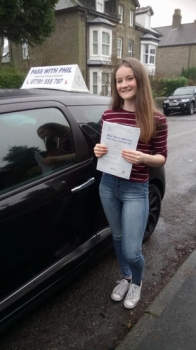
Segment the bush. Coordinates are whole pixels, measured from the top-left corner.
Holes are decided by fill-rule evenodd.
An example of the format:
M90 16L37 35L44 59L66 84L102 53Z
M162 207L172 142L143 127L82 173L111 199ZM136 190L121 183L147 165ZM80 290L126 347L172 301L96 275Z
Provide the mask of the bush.
M196 67L192 66L194 67L185 68L187 69L183 68L182 71L181 76L185 77L186 78L191 80L192 81L196 82Z
M154 98L159 97L171 95L178 87L182 87L188 85L188 82L186 78L184 77L178 77L176 78L167 78L155 79L151 80L151 84L153 95Z
M184 77L179 77L175 78L164 78L165 84L165 96L171 95L177 88L186 86L187 84L187 79Z
M20 88L24 82L25 76L24 74L16 73L7 73L4 71L0 71L0 88L4 89L7 88Z

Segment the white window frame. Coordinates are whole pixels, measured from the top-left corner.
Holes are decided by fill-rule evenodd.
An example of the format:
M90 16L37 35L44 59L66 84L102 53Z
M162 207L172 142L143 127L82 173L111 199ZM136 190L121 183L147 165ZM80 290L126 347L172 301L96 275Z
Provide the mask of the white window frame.
M130 26L133 27L134 21L134 11L132 10L130 10Z
M104 11L104 0L96 0L96 10L99 12L103 13Z
M123 41L122 38L117 38L117 58L120 58L121 60L122 56L122 45Z
M22 43L22 58L25 59L29 59L29 47L27 42L23 42L25 43Z
M133 57L133 41L131 40L129 40L128 45L128 57Z
M101 95L106 96L110 96L111 92L111 73L110 73L106 71L102 71L101 84ZM105 82L104 78L105 76L107 77Z
M102 34L102 55L104 56L108 56L109 58L110 46L110 35L107 31L106 33L103 29Z
M92 93L94 94L98 94L98 73L97 71L93 71L92 74ZM95 90L96 87L96 92Z
M104 26L96 26L92 25L89 29L89 49L90 47L89 54L89 58L91 61L95 60L99 60L109 62L111 62L112 48L112 29L108 29L108 27ZM93 32L97 32L97 42L95 42L95 34L93 34ZM97 46L97 50L95 50L95 43Z
M154 67L156 60L156 46L151 44L146 44L148 43L144 44L143 45L143 50L142 61L144 64L153 65ZM155 53L150 52L151 50L155 50ZM150 61L153 59L153 62ZM147 60L145 59L146 57L147 59Z
M118 8L118 15L120 20L119 23L123 23L124 19L123 17L124 15L124 7L121 5L119 5Z
M93 55L97 55L98 53L98 31L97 30L93 30ZM95 39L95 35L94 35L95 33L97 37Z
M103 70L100 66L100 68L90 68L90 93L95 93L95 87L96 85L96 89L97 95L101 95L110 96L111 94L111 71L107 70ZM104 75L108 75L108 84L105 84L104 77ZM107 85L106 89L108 93L109 94L105 94L103 93L104 87ZM96 77L96 81L92 78Z
M141 40L141 48L140 61L142 62L148 73L150 75L154 76L156 71L156 55L158 46L158 42L150 41L145 41ZM150 52L151 48L152 49L156 51L154 53ZM146 51L146 44L148 48L148 49L147 53ZM152 60L153 57L153 63L151 62ZM147 57L147 59L144 58Z

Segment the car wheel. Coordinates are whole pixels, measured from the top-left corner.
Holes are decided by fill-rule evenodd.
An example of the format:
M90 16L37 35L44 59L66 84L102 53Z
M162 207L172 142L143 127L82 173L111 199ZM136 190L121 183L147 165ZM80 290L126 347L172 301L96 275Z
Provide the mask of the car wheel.
M188 114L191 115L194 113L194 103L191 103L188 110Z
M149 187L149 215L145 231L144 235L143 242L147 241L154 231L158 221L161 209L161 195L159 190L157 186L153 184L150 184Z
M166 116L169 116L170 115L170 111L166 110L163 111Z

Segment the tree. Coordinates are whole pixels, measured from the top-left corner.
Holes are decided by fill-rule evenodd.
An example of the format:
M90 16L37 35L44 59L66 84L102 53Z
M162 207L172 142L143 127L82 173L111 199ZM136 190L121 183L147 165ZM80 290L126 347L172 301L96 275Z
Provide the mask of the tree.
M15 43L22 43L27 42L31 46L43 43L47 37L51 35L54 30L54 13L55 5L59 0L0 0L0 47L1 51L4 39L5 38Z

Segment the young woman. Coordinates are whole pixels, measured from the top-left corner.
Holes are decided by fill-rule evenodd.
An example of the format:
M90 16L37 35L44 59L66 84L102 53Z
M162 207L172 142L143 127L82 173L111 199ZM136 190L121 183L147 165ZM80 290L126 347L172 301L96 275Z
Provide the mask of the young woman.
M140 299L144 265L144 259L142 253L142 243L149 212L148 185L149 173L149 167L158 167L164 165L167 157L167 126L166 117L157 110L153 101L149 79L144 67L139 60L132 58L127 58L117 65L114 71L113 84L113 89L111 109L104 112L102 118L102 122L106 121L140 128L140 137L136 151L124 149L121 156L128 162L133 164L129 180L117 177L109 174L103 173L100 187L100 196L104 210L110 226L112 233L115 250L122 274L122 280L116 282L118 283L111 294L111 298L116 301L120 301L124 299L124 306L130 309L135 307ZM96 157L103 157L107 152L107 147L102 144L96 144L94 151Z

